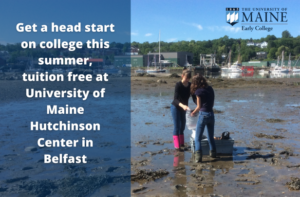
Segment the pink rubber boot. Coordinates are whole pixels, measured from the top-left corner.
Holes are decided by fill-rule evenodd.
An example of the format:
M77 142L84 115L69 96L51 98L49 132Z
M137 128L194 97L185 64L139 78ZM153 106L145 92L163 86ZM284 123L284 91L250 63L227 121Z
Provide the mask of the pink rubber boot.
M173 135L173 140L175 149L179 149L179 137L177 135Z

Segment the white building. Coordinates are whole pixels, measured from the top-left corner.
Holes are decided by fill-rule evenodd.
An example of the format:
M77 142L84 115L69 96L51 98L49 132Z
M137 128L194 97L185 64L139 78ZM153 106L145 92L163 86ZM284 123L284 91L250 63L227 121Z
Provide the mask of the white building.
M267 48L268 43L265 41L261 43L247 42L246 46L256 46L262 48Z
M253 42L249 42L245 45L248 46L255 46L255 43Z
M264 42L261 43L260 47L263 48L267 48L268 44L265 40Z

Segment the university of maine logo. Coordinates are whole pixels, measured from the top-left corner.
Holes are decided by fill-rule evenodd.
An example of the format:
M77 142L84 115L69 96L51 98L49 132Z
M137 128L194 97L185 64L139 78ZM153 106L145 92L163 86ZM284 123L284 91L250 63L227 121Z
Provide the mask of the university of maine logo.
M239 8L226 8L226 22L233 26L234 25L239 22Z

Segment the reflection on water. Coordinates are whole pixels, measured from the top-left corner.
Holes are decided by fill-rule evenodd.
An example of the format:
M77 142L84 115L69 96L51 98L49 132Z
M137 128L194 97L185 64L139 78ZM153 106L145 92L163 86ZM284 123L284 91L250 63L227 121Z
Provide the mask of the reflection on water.
M284 106L295 107L300 107L300 104L287 104Z
M273 73L269 74L253 72L232 73L228 72L217 72L199 71L194 71L193 74L198 74L198 73L208 78L220 78L218 77L231 79L242 78L300 78L300 73ZM161 76L167 76L171 73L175 73L180 74L181 72L181 70L175 71L171 71L170 73L169 69L166 73L157 73L154 75Z
M243 103L252 102L249 100L231 100L231 102L236 102Z
M222 78L234 79L235 78L242 78L242 73L226 73L222 72L221 75Z
M198 73L206 77L211 78L218 78L218 77L231 79L240 78L300 78L300 73L273 73L269 74L252 72L243 73L245 72L239 73L220 72L213 72L195 71L195 74Z
M300 73L271 73L270 76L270 78L298 78L300 77Z

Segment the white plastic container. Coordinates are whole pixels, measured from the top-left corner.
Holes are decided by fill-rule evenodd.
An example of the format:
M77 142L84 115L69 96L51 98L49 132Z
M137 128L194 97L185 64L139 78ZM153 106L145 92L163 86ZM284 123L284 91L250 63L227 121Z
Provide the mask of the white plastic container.
M234 139L232 138L231 138L227 140L215 140L216 148L217 155L218 154L232 154L233 152ZM208 155L209 153L210 148L209 147L208 139L203 139L202 141L201 139L201 144L202 154L204 155ZM190 140L191 145L191 149L194 154L195 151L195 142L194 138L191 137Z
M186 124L188 129L191 130L192 130L191 138L195 139L196 132L196 128L199 115L199 113L195 114L195 116L192 116L190 115L192 111L190 110L189 109L186 113ZM202 138L205 139L207 138L204 134Z
M200 113L195 114L195 116L192 116L190 115L192 111L191 110L187 110L186 113L186 125L189 130L196 130L197 123L198 119L198 114Z

